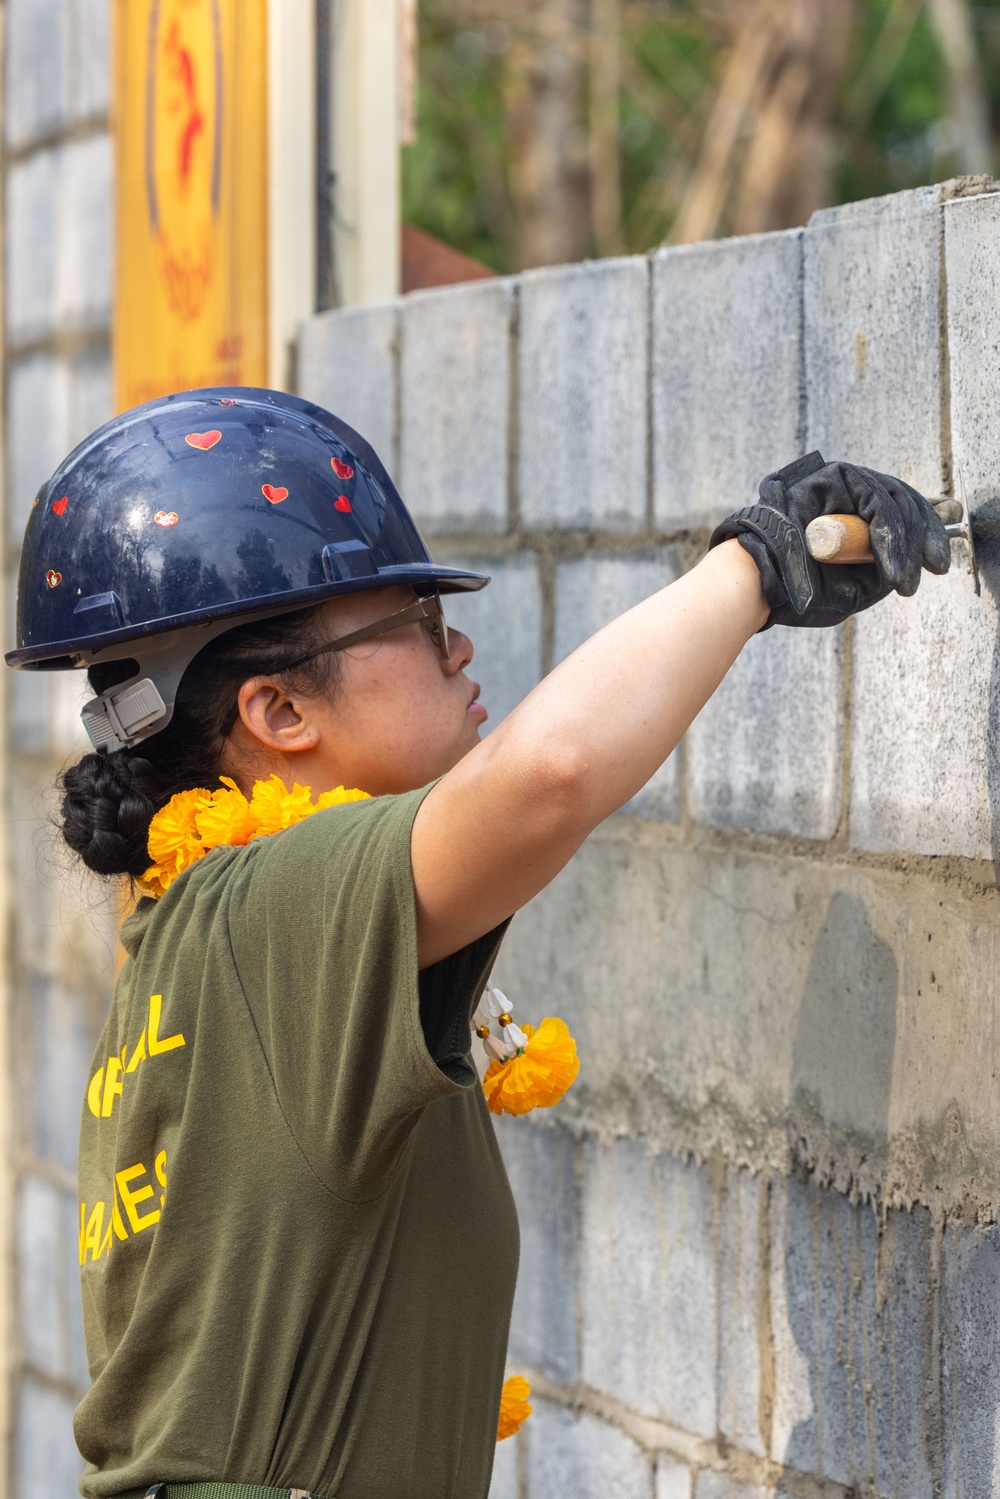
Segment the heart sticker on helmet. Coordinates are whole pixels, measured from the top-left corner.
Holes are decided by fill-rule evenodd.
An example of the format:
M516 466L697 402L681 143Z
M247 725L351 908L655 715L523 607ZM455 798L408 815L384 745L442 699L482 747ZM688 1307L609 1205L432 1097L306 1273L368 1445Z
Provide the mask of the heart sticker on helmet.
M61 517L65 512L68 505L68 496L64 496L53 503L51 508L56 515Z
M61 572L51 569L45 573L45 579L47 586L51 589L58 587L63 580L63 576Z
M350 513L352 509L351 503L347 497L342 495L334 503L334 508L341 512Z
M289 492L287 488L283 487L276 487L265 483L262 487L262 492L266 499L272 504L278 504L284 501L287 497Z
M178 523L179 515L174 511L167 512L160 510L153 517L154 523L163 528L168 528Z
M355 470L348 464L343 462L335 457L331 457L331 465L338 478L345 481L353 477Z
M204 451L210 449L221 440L222 434L220 430L214 429L202 433L194 432L186 435L185 442L190 446Z

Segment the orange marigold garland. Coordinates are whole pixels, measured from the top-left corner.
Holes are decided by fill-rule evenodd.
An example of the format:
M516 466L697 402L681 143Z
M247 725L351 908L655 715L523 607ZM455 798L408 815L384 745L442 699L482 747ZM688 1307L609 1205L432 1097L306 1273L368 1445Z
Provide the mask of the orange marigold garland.
M178 793L152 817L147 848L153 862L138 881L144 892L158 899L181 872L217 846L245 846L251 839L279 831L329 807L369 798L363 791L338 787L322 793L314 803L310 787L295 784L290 792L276 774L266 780L257 780L249 800L230 777L221 777L222 787L213 791L201 788Z
M516 1433L532 1411L533 1407L528 1401L531 1390L529 1382L521 1376L512 1376L505 1381L502 1389L497 1432L498 1442Z
M522 1030L512 1019L512 1007L504 994L488 981L486 988L487 1011L478 1008L473 1018L473 1028L480 1037L490 1061L483 1083L488 1109L493 1113L524 1114L537 1107L550 1107L561 1099L578 1074L579 1062L575 1042L564 1021L554 1017L546 1017L537 1028L526 1024ZM491 1020L497 1020L501 1028L501 1038L494 1037L490 1030Z

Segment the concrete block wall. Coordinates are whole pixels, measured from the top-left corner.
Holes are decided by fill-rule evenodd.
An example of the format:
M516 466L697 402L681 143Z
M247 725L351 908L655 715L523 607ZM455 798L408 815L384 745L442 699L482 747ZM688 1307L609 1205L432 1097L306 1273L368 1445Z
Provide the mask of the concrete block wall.
M1000 1275L1000 1112L997 1108L1000 750L997 723L999 549L983 548L977 592L964 546L954 543L952 572L831 632L774 630L756 638L675 754L632 804L601 827L553 885L514 920L496 975L524 1018L562 1014L578 1039L580 1080L556 1110L498 1124L524 1236L509 1365L533 1380L536 1413L497 1453L493 1499L806 1499L864 1493L891 1499L985 1499L1000 1483L1000 1367L995 1348ZM759 477L811 448L899 473L931 495L983 500L1000 491L994 416L1000 405L1000 197L980 178L823 212L805 229L554 270L313 319L302 332L299 389L373 435L436 554L491 570L491 589L448 605L478 646L473 670L495 722L590 632L697 561L717 518L752 499Z
M72 1412L87 1382L78 1289L76 1160L79 1113L95 1040L107 1005L114 954L114 911L60 859L50 828L53 776L70 755L82 749L78 711L82 685L72 676L4 675L4 891L8 945L4 1088L3 1257L12 1277L4 1313L2 1399L6 1470L0 1473L0 1491L70 1499L83 1466L72 1436ZM110 351L112 227L108 12L107 0L9 0L5 7L4 149L5 639L10 642L18 548L35 491L70 447L111 413Z

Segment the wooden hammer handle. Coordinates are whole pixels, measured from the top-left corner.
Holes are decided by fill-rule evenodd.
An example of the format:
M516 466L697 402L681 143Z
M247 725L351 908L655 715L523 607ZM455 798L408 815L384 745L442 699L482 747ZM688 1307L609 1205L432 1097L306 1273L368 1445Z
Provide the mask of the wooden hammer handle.
M861 564L873 562L868 524L855 514L831 514L817 517L807 527L805 533L807 549L811 557L818 562L837 564Z

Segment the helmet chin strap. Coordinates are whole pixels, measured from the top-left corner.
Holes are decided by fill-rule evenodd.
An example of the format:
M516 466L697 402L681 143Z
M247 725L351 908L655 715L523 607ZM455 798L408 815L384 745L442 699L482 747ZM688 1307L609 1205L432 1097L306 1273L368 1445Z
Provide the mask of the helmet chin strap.
M132 747L165 729L172 719L180 680L193 659L213 638L251 622L290 612L286 605L186 628L151 638L148 643L134 641L100 651L78 653L77 664L83 666L120 659L137 660L139 669L132 677L109 688L83 705L80 719L96 752L113 754Z

